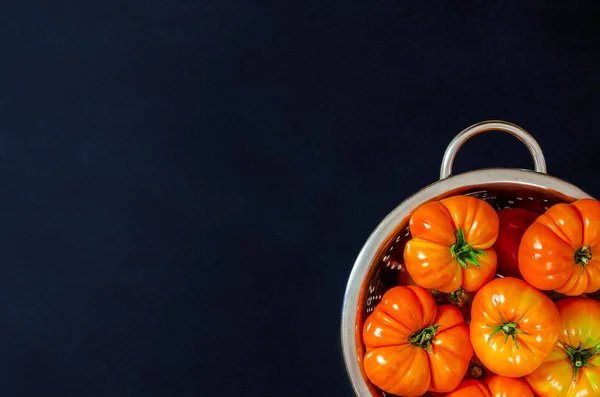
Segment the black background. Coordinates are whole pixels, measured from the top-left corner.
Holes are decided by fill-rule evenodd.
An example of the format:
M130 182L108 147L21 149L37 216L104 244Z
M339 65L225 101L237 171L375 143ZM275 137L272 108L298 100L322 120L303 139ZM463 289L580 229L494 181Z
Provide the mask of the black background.
M343 291L356 254L382 218L409 195L436 180L444 147L461 129L485 119L504 119L521 125L536 137L545 152L549 171L600 197L598 171L599 7L573 2L551 5L502 1L484 2L316 1L137 1L113 2L5 2L0 13L0 371L0 393L4 396L348 396L352 394L340 354L339 327ZM528 151L513 138L492 132L468 142L457 157L456 171L492 166L531 168Z

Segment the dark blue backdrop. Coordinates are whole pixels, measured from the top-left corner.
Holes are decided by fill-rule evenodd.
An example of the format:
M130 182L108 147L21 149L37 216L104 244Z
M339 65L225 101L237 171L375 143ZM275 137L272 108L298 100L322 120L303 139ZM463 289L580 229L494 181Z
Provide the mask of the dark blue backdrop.
M343 290L356 254L377 223L403 199L436 179L444 147L464 126L496 117L520 124L536 136L546 153L549 171L600 197L597 136L600 74L598 7L580 5L517 5L504 1L484 8L477 2L448 2L346 1L334 2L208 1L104 1L100 2L5 2L0 12L0 395L6 396L351 396L340 353L338 330ZM469 142L457 159L457 171L487 166L531 167L527 151L512 138L492 133Z

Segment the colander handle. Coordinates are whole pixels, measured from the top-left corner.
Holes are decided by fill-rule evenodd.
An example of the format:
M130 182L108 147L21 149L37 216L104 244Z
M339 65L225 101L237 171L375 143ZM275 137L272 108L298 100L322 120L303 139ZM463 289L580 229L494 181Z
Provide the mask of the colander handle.
M535 139L528 133L520 127L511 123L500 121L486 121L471 126L459 133L449 144L444 154L440 171L440 179L444 179L448 177L452 174L452 166L457 153L461 146L469 139L475 135L486 131L495 130L506 132L516 137L527 146L533 158L536 172L543 173L547 172L545 159L541 148Z

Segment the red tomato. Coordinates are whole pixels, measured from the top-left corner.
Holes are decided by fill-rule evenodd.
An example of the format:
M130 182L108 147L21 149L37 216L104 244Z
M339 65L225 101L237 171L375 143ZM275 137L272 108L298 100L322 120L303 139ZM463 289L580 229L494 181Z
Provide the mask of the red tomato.
M448 392L456 388L464 376L473 353L468 334L468 329L460 312L453 305L437 306L430 292L420 286L398 286L387 291L373 312L366 320L363 330L363 341L367 350L363 362L365 372L372 383L388 393L409 397L420 396L427 391Z
M521 208L510 208L498 211L499 223L499 233L498 238L493 246L496 251L497 257L497 272L504 276L522 278L519 270L518 259L518 251L522 236L530 225L538 218L539 214L529 210Z

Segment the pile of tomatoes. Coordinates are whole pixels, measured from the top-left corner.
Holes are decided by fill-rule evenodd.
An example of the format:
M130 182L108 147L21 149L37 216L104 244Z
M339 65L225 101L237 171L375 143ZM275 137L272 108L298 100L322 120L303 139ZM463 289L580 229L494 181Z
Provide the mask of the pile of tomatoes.
M366 350L362 361L365 373L372 383L387 393L404 397L429 396L466 397L502 396L521 397L600 396L600 303L594 295L600 288L600 202L592 199L556 204L542 214L519 208L496 211L489 203L474 197L461 195L423 204L410 217L410 238L403 251L405 272L401 272L399 285L388 290L364 323L363 340Z

